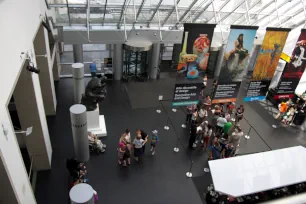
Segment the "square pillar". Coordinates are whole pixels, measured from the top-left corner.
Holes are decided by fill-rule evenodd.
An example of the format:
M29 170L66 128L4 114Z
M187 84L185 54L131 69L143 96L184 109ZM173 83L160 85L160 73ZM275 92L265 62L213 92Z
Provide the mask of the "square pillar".
M34 40L34 47L36 59L37 66L40 70L39 77L40 85L43 98L44 106L46 115L56 115L56 108L57 102L56 98L54 82L53 73L53 66L51 56L53 55L55 47L53 49L53 53L50 53L49 40L48 35L48 31L41 25Z
M60 79L61 68L60 61L60 56L59 52L58 43L56 43L55 49L56 49L55 51L55 55L53 67L53 75L54 81L59 81Z

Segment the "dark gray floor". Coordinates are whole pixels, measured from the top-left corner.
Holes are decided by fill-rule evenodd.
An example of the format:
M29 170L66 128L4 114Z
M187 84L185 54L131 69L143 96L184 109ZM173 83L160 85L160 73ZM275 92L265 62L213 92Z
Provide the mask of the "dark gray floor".
M100 112L105 115L108 135L102 141L107 144L107 153L100 155L92 155L90 160L87 164L89 175L89 182L98 193L101 204L134 203L159 204L166 203L187 204L185 203L202 204L202 194L206 181L210 182L202 169L207 166L207 153L200 150L185 151L183 147L187 147L188 139L188 130L180 127L185 118L184 110L180 108L176 113L172 112L171 101L162 102L162 107L158 105L157 97L161 90L165 99L171 99L174 85L177 81L173 79L174 75L164 75L159 82L142 82L126 84L120 83L109 84L107 97L100 105ZM52 170L38 173L35 195L39 204L68 203L68 173L65 167L65 159L73 156L73 146L70 123L69 108L73 103L73 87L71 79L62 79L56 86L58 104L56 117L47 118L53 151L52 164ZM245 119L241 123L244 132L248 131L250 127L246 120L255 128L250 132L251 140L242 139L240 146L240 153L252 153L298 145L305 144L306 140L304 132L284 128L274 129L270 126L275 122L272 116L257 102L246 104ZM158 129L161 142L157 148L156 155L152 157L148 152L149 146L143 162L139 164L132 161L132 165L125 169L117 165L117 154L116 150L119 137L125 128L130 128L133 138L137 128L142 128L149 133L154 129ZM194 163L192 170L194 179L189 179L184 175L189 169L191 163L190 158ZM179 143L180 153L174 153L173 148L176 144L179 135L181 143ZM170 130L166 132L163 128L167 123L167 113L170 119L168 123ZM161 114L156 113L157 108L163 109ZM238 102L242 99L240 95ZM203 180L203 187L200 186Z

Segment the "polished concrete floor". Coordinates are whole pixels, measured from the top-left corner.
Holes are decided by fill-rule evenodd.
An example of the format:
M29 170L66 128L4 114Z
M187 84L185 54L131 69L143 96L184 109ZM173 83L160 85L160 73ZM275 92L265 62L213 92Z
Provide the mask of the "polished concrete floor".
M164 74L158 82L149 82L113 83L109 85L107 98L100 105L100 112L105 115L108 136L102 139L107 146L107 150L104 154L98 155L93 154L87 164L88 170L89 183L99 194L99 204L135 203L158 204L168 203L183 204L189 203L196 204L204 203L203 196L206 186L212 182L209 173L204 173L203 168L208 167L207 160L207 153L200 150L190 151L186 149L188 141L188 130L181 127L185 117L184 109L178 108L177 112L172 111L171 100L175 83L184 81L184 79L177 80L174 75ZM69 107L73 104L73 85L71 79L62 79L56 85L58 103L56 116L47 118L53 151L52 162L52 170L39 172L35 191L37 202L41 204L68 203L69 186L68 173L65 166L65 162L67 158L73 157L74 153L70 123ZM274 129L270 126L275 123L273 116L273 108L267 103L252 102L245 105L245 119L241 123L244 132L248 132L251 124L251 140L242 139L240 146L240 154L245 154L306 144L306 137L304 132L291 128L284 128ZM125 128L129 128L134 138L136 129L141 128L149 133L156 128L159 132L160 143L154 156L150 155L148 146L143 160L140 164L133 161L131 166L124 168L117 164L117 154L116 150L119 138ZM186 172L190 170L191 160L193 164L191 171L193 175L192 179L185 177ZM161 93L164 97L165 101L158 103L157 97ZM177 153L172 150L177 145L181 150ZM162 129L166 125L171 126L169 131ZM238 102L242 101L243 87ZM161 114L156 113L156 109L162 109Z

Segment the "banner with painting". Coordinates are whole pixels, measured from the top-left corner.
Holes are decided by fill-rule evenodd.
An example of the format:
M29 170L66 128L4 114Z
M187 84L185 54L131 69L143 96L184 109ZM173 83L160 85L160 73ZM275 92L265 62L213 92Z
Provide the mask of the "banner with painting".
M248 65L248 60L251 52L258 26L236 26L232 25L224 55L223 60L221 67L221 71L219 76L217 86L214 92L212 103L218 103L235 102L238 94L241 82L243 77L246 73Z
M179 59L177 70L178 74L185 74L189 78L194 79L198 77L200 71L206 71L209 57L209 50L211 45L213 33L214 33L215 24L195 24L185 23L184 26L183 39L182 46L182 50L180 54Z
M296 88L304 72L306 64L306 30L302 29L300 35L298 39L295 47L292 53L290 60L286 65L283 71L279 84L277 88L277 94L273 96L275 99L286 98L292 98L294 94Z
M247 95L243 100L246 101L264 100L273 76L278 64L279 59L288 36L290 29L284 28L266 28L266 32L259 54L258 54L251 80L248 88Z

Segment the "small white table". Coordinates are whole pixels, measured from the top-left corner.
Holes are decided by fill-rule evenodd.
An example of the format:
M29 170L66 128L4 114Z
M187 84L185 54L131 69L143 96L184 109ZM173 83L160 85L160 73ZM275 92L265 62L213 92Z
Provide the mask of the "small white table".
M83 183L75 185L72 189L71 189L69 194L71 202L71 204L94 204L94 194L93 189L90 185Z
M306 181L306 149L301 146L293 147L271 151L224 159L209 161L209 165L214 185L216 191L232 196L237 197L282 187L304 182Z

